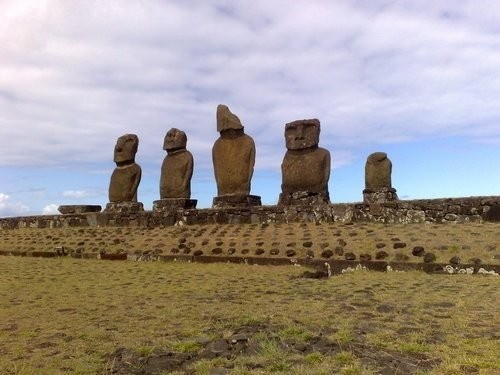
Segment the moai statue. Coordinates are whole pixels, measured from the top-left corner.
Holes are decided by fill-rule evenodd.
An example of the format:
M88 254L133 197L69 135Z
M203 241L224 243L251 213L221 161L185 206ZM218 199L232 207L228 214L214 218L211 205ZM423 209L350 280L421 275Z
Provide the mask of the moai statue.
M220 134L213 147L212 152L212 156L217 187L218 196L214 198L213 205L214 208L237 206L238 207L261 205L259 196L250 195L250 188L253 172L255 160L255 145L253 139L244 133L244 129L239 118L229 110L227 106L218 104L216 117L217 121L217 129Z
M186 149L187 139L185 132L175 128L171 128L167 133L164 139L163 149L167 151L167 155L162 164L160 182L160 200L153 202L153 211L163 211L171 209L184 208L195 208L198 200L191 200L191 179L193 172L193 167L194 163L192 154Z
M118 211L122 212L129 211L142 210L142 203L137 202L137 191L141 178L141 169L139 165L135 163L135 156L137 152L139 140L136 134L126 134L118 138L114 150L114 160L116 167L111 177L109 188L109 197L110 203L106 206L106 211Z
M397 200L398 198L396 193L396 189L392 188L391 176L392 172L392 164L385 152L375 152L368 156L365 167L365 188L363 191L363 199L365 203L383 203Z
M278 205L312 205L329 203L329 197L328 184L330 173L330 154L328 150L318 147L320 130L320 123L318 119L307 119L294 121L285 125L285 138L287 151L285 155L281 166L282 174L282 192L280 195Z

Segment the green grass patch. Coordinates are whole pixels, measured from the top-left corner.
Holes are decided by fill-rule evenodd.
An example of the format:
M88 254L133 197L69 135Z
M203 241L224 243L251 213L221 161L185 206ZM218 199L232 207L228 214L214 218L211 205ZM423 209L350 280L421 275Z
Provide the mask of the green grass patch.
M418 272L388 273L363 272L336 276L321 281L296 278L304 269L292 267L147 262L112 262L89 260L0 257L0 374L89 374L106 373L113 365L110 355L120 348L127 348L138 358L151 356L162 350L175 352L194 359L184 367L172 370L183 374L188 368L200 374L206 374L216 367L230 368L233 374L364 374L375 373L386 364L380 359L390 355L395 365L410 363L426 374L466 373L493 374L500 372L498 301L500 297L500 278L475 275L430 275ZM196 358L216 340L226 340L231 350L216 358ZM230 343L233 335L245 336L244 342Z

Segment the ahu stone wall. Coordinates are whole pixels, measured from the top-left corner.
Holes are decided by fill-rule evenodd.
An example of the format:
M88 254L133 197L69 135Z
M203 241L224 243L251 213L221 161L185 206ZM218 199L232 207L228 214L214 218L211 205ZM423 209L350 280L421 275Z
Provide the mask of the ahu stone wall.
M461 223L491 221L500 222L500 196L482 197L454 198L399 201L381 203L364 203L324 204L313 206L255 206L232 208L188 209L181 208L163 211L96 212L7 218L0 219L0 229L29 228L80 227L94 226L117 227L123 226L158 227L176 225L214 224L277 223L302 222L338 222L345 223L368 222L377 222L391 224L434 223Z

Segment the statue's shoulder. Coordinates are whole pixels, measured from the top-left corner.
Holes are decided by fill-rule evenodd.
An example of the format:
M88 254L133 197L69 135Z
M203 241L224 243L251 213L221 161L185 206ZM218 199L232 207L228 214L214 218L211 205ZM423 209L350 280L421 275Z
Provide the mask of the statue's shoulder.
M330 151L327 149L320 147L319 146L317 150L318 154L319 154L323 156L327 156L330 157Z

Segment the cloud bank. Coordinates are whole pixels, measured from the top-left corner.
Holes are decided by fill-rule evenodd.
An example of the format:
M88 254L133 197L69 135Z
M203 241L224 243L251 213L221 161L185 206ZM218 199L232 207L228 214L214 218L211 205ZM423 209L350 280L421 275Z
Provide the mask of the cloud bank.
M29 212L29 207L19 202L13 202L10 196L4 193L0 193L0 213L4 216L20 216L25 214Z

